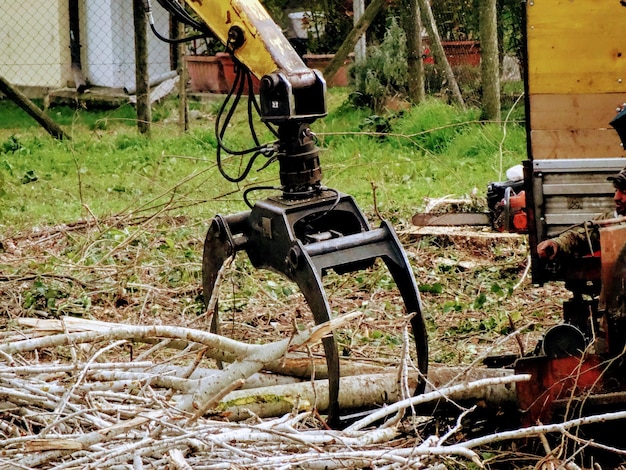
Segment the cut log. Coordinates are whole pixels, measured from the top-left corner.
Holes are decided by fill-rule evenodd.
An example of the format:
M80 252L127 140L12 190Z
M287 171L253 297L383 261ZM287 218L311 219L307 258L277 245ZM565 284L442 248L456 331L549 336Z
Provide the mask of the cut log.
M310 410L314 408L321 412L326 412L328 405L328 380L317 380L313 382L305 382L234 391L225 396L216 409L231 421L238 421L256 415L262 418L278 416L295 411ZM517 400L515 389L507 380L515 374L511 369L488 369L484 368L466 369L459 367L433 367L429 372L429 383L426 394L441 388L488 380L478 388L467 387L455 389L452 399L460 401L484 401L494 405L515 404ZM388 371L387 373L370 374L358 376L345 376L340 379L339 405L343 411L377 407L394 403L402 399L398 386L397 372ZM417 375L409 376L408 389L414 390L417 383Z
M268 417L279 416L296 411L316 409L322 413L328 410L328 380L318 380L318 381L234 391L225 396L216 409L231 421L239 421L256 415L262 418ZM397 401L401 398L396 372L391 373L345 377L340 379L339 405L342 410L348 410L367 407L376 407ZM417 377L410 378L409 387L414 390L417 385Z

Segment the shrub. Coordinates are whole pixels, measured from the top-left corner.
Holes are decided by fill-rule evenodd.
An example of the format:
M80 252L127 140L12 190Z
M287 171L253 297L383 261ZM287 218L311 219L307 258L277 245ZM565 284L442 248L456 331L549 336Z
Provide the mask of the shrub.
M377 113L383 112L386 103L389 98L399 94L405 94L407 81L407 47L405 31L400 27L396 18L391 18L382 42L377 46L368 47L368 53L365 61L352 67L351 72L354 80L356 91L354 97L355 104L372 108Z

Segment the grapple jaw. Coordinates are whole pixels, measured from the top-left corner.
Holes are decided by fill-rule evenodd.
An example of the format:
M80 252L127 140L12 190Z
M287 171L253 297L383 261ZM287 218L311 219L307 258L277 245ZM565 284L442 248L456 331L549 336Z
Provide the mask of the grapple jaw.
M260 201L249 211L225 217L217 216L213 219L205 241L203 259L203 288L207 304L214 294L219 271L226 260L241 250L245 250L254 267L268 269L281 274L297 284L310 308L316 325L327 322L332 314L322 281L324 275L330 268L341 275L369 267L379 258L386 264L397 286L411 319L418 367L422 377L414 393L423 393L428 365L428 345L419 292L409 263L400 241L389 223L384 221L379 229L371 229L352 197L329 189L304 200L285 199L281 196ZM341 427L338 399L340 374L338 349L333 336L328 336L323 341L329 375L329 400L328 421L331 426ZM217 332L218 324L217 309L213 314L212 330Z

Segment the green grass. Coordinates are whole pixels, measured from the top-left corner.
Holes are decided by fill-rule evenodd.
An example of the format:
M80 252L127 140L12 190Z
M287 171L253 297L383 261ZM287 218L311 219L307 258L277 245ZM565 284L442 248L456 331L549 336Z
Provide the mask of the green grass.
M4 232L40 225L66 223L87 217L104 217L117 214L149 214L165 209L172 215L184 215L203 221L218 213L229 213L245 209L240 192L248 185L278 184L278 168L275 163L261 172L253 171L245 182L238 185L225 181L216 170L214 129L218 102L192 103L191 107L200 113L201 118L192 121L190 131L182 136L175 121L176 101L172 100L156 105L153 111L154 121L150 138L138 135L133 118L134 110L129 106L97 112L55 106L47 113L73 137L71 141L56 141L35 124L32 119L6 99L0 103L0 229ZM372 185L376 186L378 208L384 215L406 220L423 205L424 197L461 196L474 191L483 196L489 182L503 179L505 169L525 159L525 134L522 124L510 122L503 125L477 122L478 109L463 111L433 99L403 112L382 117L350 106L346 89L331 89L329 96L329 115L312 126L320 140L324 184L353 195L366 212L374 212ZM245 115L237 114L227 136L228 142L237 148L247 145ZM384 137L374 132L382 122L387 133Z

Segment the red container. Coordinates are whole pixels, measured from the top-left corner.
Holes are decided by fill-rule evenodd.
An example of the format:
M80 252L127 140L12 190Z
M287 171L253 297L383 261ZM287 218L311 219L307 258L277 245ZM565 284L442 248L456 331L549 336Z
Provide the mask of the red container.
M446 42L442 42L443 47L450 66L468 65L473 66L479 66L481 57L480 52L480 44L476 41L448 41Z
M236 77L235 63L231 57L229 53L218 53L216 56L221 62L224 73L227 90L228 92L231 89ZM260 81L255 77L257 76L252 75L253 89L255 94L259 95L258 94L260 90ZM247 86L244 90L244 94L248 93Z
M226 93L229 89L227 84L221 59L215 56L185 56L185 60L190 79L190 89L195 92Z
M334 57L334 54L306 54L302 57L308 68L319 70L323 74L326 68ZM326 83L330 87L335 86L344 87L349 85L348 67L352 63L353 57L351 56L344 61L344 65L341 66L331 81Z

